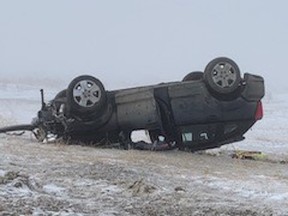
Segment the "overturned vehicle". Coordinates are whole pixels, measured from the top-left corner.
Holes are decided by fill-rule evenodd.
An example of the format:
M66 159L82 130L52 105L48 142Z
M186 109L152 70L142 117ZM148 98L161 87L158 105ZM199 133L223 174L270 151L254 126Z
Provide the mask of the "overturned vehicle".
M111 91L106 91L100 80L92 76L85 75L77 77L69 84L68 88L58 93L54 99L48 103L44 103L42 90L42 107L32 124L8 127L0 129L0 133L18 130L32 130L38 140L42 141L48 137L52 136L66 140L73 140L96 143L105 140L111 143L119 143L125 148L131 147L131 132L137 130L147 130L153 143L163 137L166 143L173 143L176 148L183 149L200 150L218 147L222 145L242 140L244 139L244 134L256 121L261 119L263 115L261 100L264 95L264 81L262 77L246 73L242 77L238 66L232 59L221 57L213 60L208 64L203 72L192 72L186 75L182 81L165 83L155 85L133 88Z

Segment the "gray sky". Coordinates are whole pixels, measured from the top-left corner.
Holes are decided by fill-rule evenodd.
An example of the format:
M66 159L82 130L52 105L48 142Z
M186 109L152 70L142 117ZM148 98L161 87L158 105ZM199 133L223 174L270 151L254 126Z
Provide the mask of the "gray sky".
M74 76L82 74L91 74L102 80L107 89L180 80L189 72L193 70L203 70L207 63L216 56L229 56L237 62L243 72L249 72L263 75L268 85L268 90L288 90L286 64L288 60L288 1L284 0L157 0L58 0L41 1L37 0L0 0L0 75L2 79L6 77L18 79L24 77L36 79L47 78L58 80L62 80L65 87Z

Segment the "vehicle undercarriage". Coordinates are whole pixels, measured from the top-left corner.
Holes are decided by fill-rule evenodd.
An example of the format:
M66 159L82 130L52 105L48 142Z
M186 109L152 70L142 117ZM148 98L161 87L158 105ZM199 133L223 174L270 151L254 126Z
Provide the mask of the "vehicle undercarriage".
M238 65L229 58L222 57L212 60L206 67L204 72L198 71L187 74L182 81L120 90L106 91L101 81L93 76L85 75L74 78L67 88L59 92L52 101L45 103L43 90L41 90L42 107L31 124L0 128L0 133L14 131L25 130L32 131L36 138L41 142L50 138L77 141L89 143L97 143L101 142L118 143L125 149L137 146L131 139L131 132L137 130L146 130L150 136L151 142L149 149L155 149L156 144L168 143L168 148L188 149L194 151L218 147L225 144L243 140L244 134L254 123L262 118L263 112L261 100L264 96L264 81L262 77L245 73L242 79Z

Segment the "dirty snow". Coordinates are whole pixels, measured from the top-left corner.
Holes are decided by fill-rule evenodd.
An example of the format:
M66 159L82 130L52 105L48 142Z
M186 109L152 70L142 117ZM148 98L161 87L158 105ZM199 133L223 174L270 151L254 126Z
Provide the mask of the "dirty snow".
M115 149L101 149L88 146L67 145L62 143L46 144L39 144L28 134L22 137L13 137L5 135L0 135L0 215L99 215L103 216L114 215L288 215L288 170L287 166L288 156L288 126L287 122L288 94L270 95L264 101L265 118L259 122L247 133L245 141L224 146L218 149L195 154L177 151L159 152L126 151ZM38 86L26 85L0 84L0 127L16 123L29 123L40 107L40 95ZM263 151L270 159L266 161L253 161L232 159L228 154L234 149ZM46 99L52 99L59 89L48 89Z

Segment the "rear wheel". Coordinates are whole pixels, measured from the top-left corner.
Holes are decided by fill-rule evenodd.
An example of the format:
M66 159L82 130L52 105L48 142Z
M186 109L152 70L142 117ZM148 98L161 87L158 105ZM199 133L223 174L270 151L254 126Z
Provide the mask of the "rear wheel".
M230 94L236 91L238 88L240 84L241 80L241 75L240 70L237 64L232 60L228 58L224 57L220 57L213 60L207 65L204 71L204 80L210 90L211 90L215 93L222 94Z
M92 76L85 75L81 76L75 78L69 85L67 91L67 103L70 114L83 115L96 114L105 107L107 99L106 93L103 85L100 80Z

